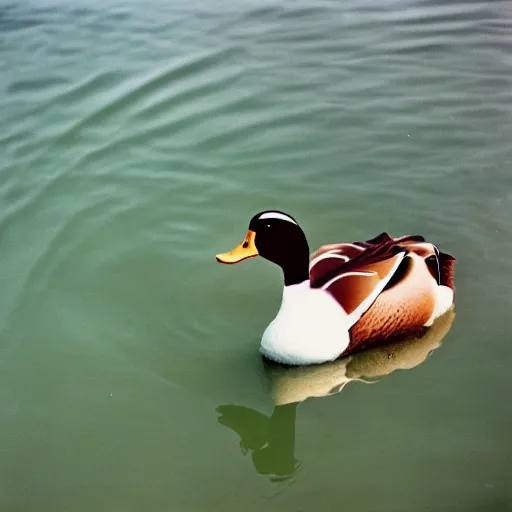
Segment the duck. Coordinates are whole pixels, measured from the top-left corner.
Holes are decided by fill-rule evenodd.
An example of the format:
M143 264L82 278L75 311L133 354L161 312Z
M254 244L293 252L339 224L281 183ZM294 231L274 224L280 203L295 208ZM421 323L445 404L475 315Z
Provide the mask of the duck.
M306 235L295 218L281 210L265 210L251 217L245 239L231 251L216 255L216 261L225 264L234 264L259 256L279 266L282 270L284 283L280 308L262 335L259 350L264 359L289 366L304 366L331 362L367 348L423 332L433 325L434 321L454 306L455 297L454 274L455 258L419 235L407 235L395 238L384 232L369 240L323 245L311 254Z

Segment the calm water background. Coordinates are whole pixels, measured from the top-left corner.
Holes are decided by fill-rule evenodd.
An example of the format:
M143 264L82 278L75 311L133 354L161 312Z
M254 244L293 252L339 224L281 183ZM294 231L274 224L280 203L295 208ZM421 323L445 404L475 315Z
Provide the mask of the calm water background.
M512 511L512 408L510 404L512 345L510 331L512 252L512 10L509 2L411 0L317 1L63 2L23 0L0 4L0 195L0 509L7 511L151 511L224 510ZM218 406L239 405L270 416L273 410L267 374L257 352L260 335L278 309L282 285L279 270L261 259L228 268L215 263L214 254L230 249L244 237L250 216L265 208L280 208L299 218L313 249L325 243L369 238L385 230L395 236L420 232L457 257L457 317L441 348L416 369L394 373L372 386L352 382L340 394L306 401L288 415L281 446L291 446L301 469L283 482L259 473L235 432L219 422Z

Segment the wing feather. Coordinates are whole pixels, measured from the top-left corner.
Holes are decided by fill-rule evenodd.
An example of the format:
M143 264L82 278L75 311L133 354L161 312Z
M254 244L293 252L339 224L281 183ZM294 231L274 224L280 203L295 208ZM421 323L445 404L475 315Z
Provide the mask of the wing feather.
M406 254L405 250L386 259L380 261L363 264L357 267L352 264L352 269L340 273L325 283L321 288L331 294L348 315L350 326L357 322L362 315L367 311L394 275Z
M407 254L413 253L423 258L430 273L438 284L445 284L453 289L453 270L454 258L439 251L435 245L425 241L424 237L417 235L408 235L393 239L388 233L384 232L374 238L364 241L325 245L319 248L312 256L310 263L310 287L323 289L332 295L348 314L352 325L367 311L386 287L399 283L407 273L406 267L400 266ZM400 267L404 272L397 272Z

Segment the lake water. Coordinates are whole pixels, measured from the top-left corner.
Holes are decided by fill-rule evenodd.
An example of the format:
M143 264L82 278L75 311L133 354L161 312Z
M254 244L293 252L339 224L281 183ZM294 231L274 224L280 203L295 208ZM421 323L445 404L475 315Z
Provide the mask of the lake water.
M510 2L411 0L288 1L224 0L213 2L23 0L0 4L0 452L0 510L9 512L112 511L307 511L311 510L499 512L512 509L512 408L510 404L512 344L509 328L512 293L512 11ZM385 230L393 235L422 234L456 257L457 309L428 338L368 353L321 369L288 371L265 367L258 353L259 338L279 307L282 286L280 270L260 258L231 267L216 264L215 255L240 243L252 215L266 208L284 209L300 221L313 249L325 243L368 239Z

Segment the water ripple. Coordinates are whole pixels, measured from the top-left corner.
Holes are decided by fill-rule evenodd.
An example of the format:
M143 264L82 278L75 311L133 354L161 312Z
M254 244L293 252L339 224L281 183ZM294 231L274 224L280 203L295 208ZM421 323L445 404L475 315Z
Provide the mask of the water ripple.
M383 232L424 234L458 257L458 280L466 316L460 323L466 361L437 380L463 383L464 392L480 368L475 364L466 382L460 368L483 360L474 332L481 328L502 354L509 349L498 317L508 314L511 229L512 68L509 11L505 2L417 0L286 2L258 3L252 0L190 3L148 2L72 4L52 0L46 8L20 2L0 7L0 64L4 78L0 100L2 115L0 171L0 251L2 255L0 310L1 345L15 348L2 370L4 389L20 389L27 375L42 384L69 382L79 364L90 381L95 369L110 376L113 363L126 367L122 377L145 375L170 393L168 383L178 383L183 392L220 381L212 372L241 363L246 355L255 353L258 337L278 307L281 290L279 270L261 261L228 269L215 264L214 255L240 241L252 214L267 207L284 209L300 218L313 248L331 241L356 240ZM247 373L259 381L258 369L243 365L225 376L225 386L246 392ZM34 475L47 470L47 460L60 460L52 444L35 463ZM81 499L82 478L71 480L72 500ZM14 467L26 446L20 444L3 466ZM159 478L156 473L141 483L149 488ZM47 511L59 507L46 492ZM485 469L490 459L466 466ZM80 402L74 395L63 411ZM105 390L93 389L93 402ZM80 426L84 416L82 409L75 415ZM482 475L463 475L472 483ZM33 436L40 430L24 425ZM33 385L25 394L33 401Z

